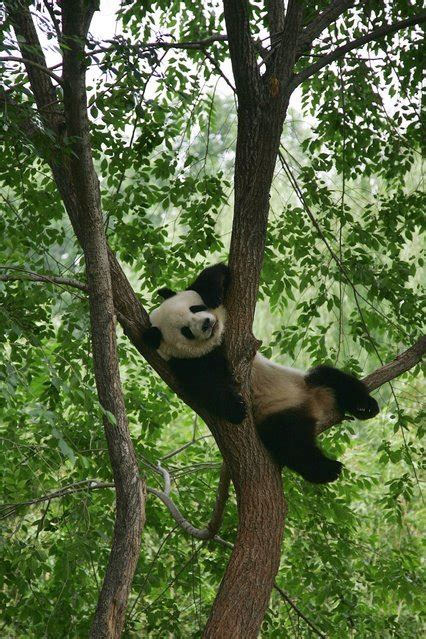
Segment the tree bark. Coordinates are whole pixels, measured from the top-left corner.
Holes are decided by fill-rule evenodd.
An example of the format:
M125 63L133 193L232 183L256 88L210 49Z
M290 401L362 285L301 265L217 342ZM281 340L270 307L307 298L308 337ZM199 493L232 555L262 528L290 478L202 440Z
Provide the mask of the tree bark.
M265 245L270 191L283 124L290 96L288 83L294 60L301 15L300 4L290 0L284 25L281 48L273 64L261 79L257 66L249 26L248 3L237 0L225 0L224 7L230 52L238 98L238 126L234 180L235 202L229 265L231 269L231 283L227 304L229 318L226 335L228 355L249 404L249 374L252 360L258 345L251 332ZM213 425L212 430L230 473L236 490L239 520L236 542L204 632L205 638L241 637L245 639L257 636L265 613L279 564L286 509L280 471L266 454L257 437L252 415L242 425L232 426L225 424Z
M71 3L64 3L62 11L64 53L63 57L64 101L67 132L72 140L72 151L69 165L74 193L78 192L77 207L77 217L81 244L84 252L89 299L94 367L99 400L104 414L103 422L116 489L116 515L111 552L91 628L91 638L115 638L121 636L128 597L140 551L141 536L145 521L145 503L146 489L139 475L139 469L130 436L120 378L115 329L115 316L108 250L101 209L99 184L92 160L87 105L85 78L84 45L95 4L81 0Z

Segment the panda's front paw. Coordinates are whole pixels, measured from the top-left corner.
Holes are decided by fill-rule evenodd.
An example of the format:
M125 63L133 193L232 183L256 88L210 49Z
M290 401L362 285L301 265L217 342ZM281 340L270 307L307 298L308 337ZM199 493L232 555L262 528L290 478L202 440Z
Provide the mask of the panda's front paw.
M224 410L224 416L226 420L234 424L238 424L242 422L246 418L247 414L247 408L243 397L239 395L235 395L225 400L223 408Z
M205 305L211 309L215 309L222 305L223 301L223 296L222 292L206 291L201 294L201 296Z

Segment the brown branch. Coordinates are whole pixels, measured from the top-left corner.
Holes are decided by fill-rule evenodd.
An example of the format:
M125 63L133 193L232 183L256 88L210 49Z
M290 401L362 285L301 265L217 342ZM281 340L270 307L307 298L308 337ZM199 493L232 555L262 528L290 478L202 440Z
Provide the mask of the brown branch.
M0 56L0 62L16 62L20 63L25 64L26 68L29 65L35 67L52 78L60 85L62 85L62 79L44 65L34 60L22 57L14 56Z
M301 3L290 2L286 34L276 61L276 79L259 78L254 47L250 34L248 2L238 0L224 0L224 11L238 102L238 131L236 148L234 214L229 261L232 277L226 303L229 317L225 344L229 359L249 405L249 372L258 344L251 332L264 253L269 204L269 194L285 115L290 95L285 81L288 61L294 55ZM235 426L209 421L210 426L229 470L236 491L239 520L236 542L205 628L204 637L221 639L226 636L256 637L263 619L278 568L286 508L279 469L266 454L258 439L251 414L242 425Z
M298 40L298 55L310 50L313 40L320 36L322 32L334 22L348 9L355 5L355 0L333 0L333 2L321 12L305 27Z
M276 76L279 82L287 83L293 71L293 68L296 57L297 46L301 25L304 3L299 0L288 0L287 9L285 17L284 26L280 38L279 44L267 65L268 71L268 76Z
M228 38L227 34L214 34L204 39L185 42L164 42L160 40L155 42L147 43L143 43L137 46L140 50L160 48L167 49L171 48L180 49L191 49L202 50L216 42L226 42Z
M27 281L49 283L75 288L88 293L88 288L86 284L77 280L45 274L38 274L27 271L21 273L4 275L0 274L0 281ZM17 270L19 271L24 270L19 267L0 265L0 270Z
M422 336L415 344L400 354L393 360L367 376L363 380L370 392L406 372L422 361L423 357L426 353L426 336Z
M247 0L224 0L224 13L227 31L228 42L236 87L239 103L248 109L256 107L256 100L259 96L260 88L260 74L257 66L256 51L250 32L249 11L249 6Z
M213 538L219 531L222 524L225 506L229 496L229 490L231 478L225 463L223 463L221 469L215 504L212 515L208 524L207 523L207 528Z
M291 85L292 91L303 82L319 72L323 68L331 63L345 56L345 54L354 49L359 48L371 41L377 40L388 35L395 33L403 29L421 24L426 21L426 13L423 13L395 23L391 25L386 25L339 47L330 53L321 57L318 61L307 67L294 76Z
M363 380L370 392L391 381L420 363L426 353L426 336L421 336L416 343L400 354L392 361L384 365L368 375ZM332 420L316 428L317 434L323 432L332 426L338 424L343 420Z

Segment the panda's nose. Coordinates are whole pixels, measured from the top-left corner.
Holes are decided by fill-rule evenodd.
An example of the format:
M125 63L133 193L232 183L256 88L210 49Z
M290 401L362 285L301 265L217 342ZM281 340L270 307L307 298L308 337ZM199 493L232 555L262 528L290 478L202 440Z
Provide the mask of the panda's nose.
M204 332L208 330L210 328L211 324L211 320L208 318L206 318L203 322L202 327L202 331Z

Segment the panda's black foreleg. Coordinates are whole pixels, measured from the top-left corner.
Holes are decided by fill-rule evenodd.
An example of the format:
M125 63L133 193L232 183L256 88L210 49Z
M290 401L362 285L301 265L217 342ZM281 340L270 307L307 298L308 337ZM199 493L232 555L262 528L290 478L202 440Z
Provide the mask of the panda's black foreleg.
M212 415L236 424L243 421L247 413L245 402L239 392L222 348L218 347L204 357L187 359L173 358L168 362L170 366L182 387L195 400Z
M260 438L265 446L274 458L281 466L285 466L298 473L308 481L315 483L327 483L337 480L343 465L338 461L326 457L316 443L315 434L315 421L302 407L279 412L266 418L257 427Z
M379 407L377 401L370 395L367 388L363 382L351 374L345 372L330 366L322 365L309 371L305 378L306 383L310 386L323 386L332 389L339 408L342 413L349 413L360 419L365 420L373 417L379 413Z
M203 300L206 306L213 309L223 304L225 295L229 284L230 276L230 271L227 265L221 263L205 268L196 279L193 284L188 287L187 290L193 290L197 292Z

